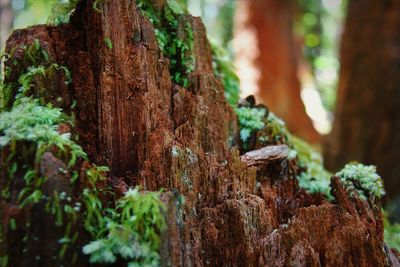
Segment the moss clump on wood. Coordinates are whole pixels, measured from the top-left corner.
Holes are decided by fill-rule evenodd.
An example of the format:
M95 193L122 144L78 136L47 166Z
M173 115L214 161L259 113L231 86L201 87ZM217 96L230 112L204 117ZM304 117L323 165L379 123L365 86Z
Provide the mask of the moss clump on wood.
M266 109L253 107L240 107L235 109L236 115L237 113L239 123L240 131L240 137L244 145L245 145L253 131L261 130L265 127L265 123L263 122L263 118L266 114Z
M366 200L368 199L375 198L380 199L385 193L383 186L383 182L381 178L376 171L376 167L372 165L365 165L358 163L350 163L345 165L343 169L335 174L335 176L339 177L342 182L347 189L351 192L356 191L361 198Z
M78 234L71 231L73 225L77 222L79 207L71 197L57 190L45 193L43 187L47 180L40 168L43 156L47 152L53 153L60 159L68 163L68 169L61 169L57 171L71 174L71 183L73 183L77 174L75 167L77 159L85 159L86 155L80 146L73 141L69 133L58 133L58 124L68 122L67 116L62 113L60 109L54 108L49 105L45 106L40 105L38 100L25 97L18 100L10 111L0 113L0 147L2 151L1 161L2 173L2 193L0 198L5 202L11 201L10 196L11 186L22 182L16 203L20 209L28 208L37 204L42 203L46 212L53 216L55 226L63 229L64 234L59 237L61 247L59 253L53 256L63 259L67 251L76 240ZM14 228L21 227L26 230L34 223L27 222L21 225L15 223ZM22 179L18 183L16 179Z
M310 193L323 193L328 199L332 199L330 192L330 181L331 173L325 170L323 166L323 158L319 152L306 142L291 134L287 129L284 122L272 112L269 112L268 116L264 118L265 128L259 132L258 137L260 144L264 145L281 144L285 144L290 147L289 158L291 160L295 160L300 169L297 174L297 178L299 182L299 186Z
M92 242L84 250L90 254L92 262L109 262L118 257L129 262L130 266L140 266L144 264L157 266L159 262L158 250L160 243L160 235L165 225L164 206L159 198L159 193L140 194L137 189L131 190L114 204L110 199L115 198L110 191L95 189L107 179L104 174L109 168L81 164L87 157L85 152L74 140L69 132L60 131L60 126L65 125L67 129L73 126L73 120L60 109L47 102L45 94L49 89L45 82L40 83L40 79L55 71L62 71L68 83L71 75L66 67L50 62L47 54L36 39L31 46L23 47L22 62L14 60L12 56L7 59L12 63L6 73L6 79L11 80L9 76L14 69L13 80L7 83L1 82L1 95L7 94L5 108L0 114L0 138L1 194L0 198L2 203L13 202L21 209L30 209L34 206L40 207L54 222L54 227L63 229L56 245L61 247L52 258L59 258L60 262L69 261L75 265L78 253L75 243L78 237L78 224L83 223L82 227L91 235L94 241L105 245L102 250L94 250ZM57 170L70 180L70 188L74 190L74 197L58 188L51 192L46 192L44 186L48 178L41 167L45 153L55 155L54 159L65 163L65 168ZM8 223L1 225L0 240L5 238L4 227L12 230L21 229L29 234L29 229L35 222L15 220L12 216ZM0 251L0 266L7 266L8 256L4 251ZM11 188L19 190L17 199L11 199ZM71 249L74 256L70 259L65 259L65 255ZM77 175L86 169L83 175ZM79 185L75 182L79 179ZM112 255L106 254L111 251Z
M90 224L91 232L95 239L83 247L83 253L90 255L91 263L115 263L118 258L124 259L128 262L128 266L159 266L160 262L158 251L160 244L160 234L165 227L165 219L163 214L165 211L165 207L160 200L158 192L140 193L138 186L134 189L129 189L122 198L116 201L115 209L110 209L101 210L101 205L93 196L89 197L89 192L84 193L86 196L85 201L87 210L87 214L93 214L86 217L86 223ZM94 206L97 211L92 210ZM96 222L93 226L91 222Z
M190 23L184 19L186 12L177 2L172 1L173 4L166 4L160 8L156 7L153 2L145 0L138 0L138 6L142 13L153 25L155 29L155 35L163 55L169 59L170 63L169 69L174 82L186 88L189 86L189 80L188 76L194 69L194 60L192 52L193 48L193 33Z
M70 18L80 0L69 0L66 2L58 3L53 6L52 11L47 21L47 24L57 26L69 23Z
M1 58L5 67L1 69L0 85L1 93L0 93L2 100L0 103L0 110L9 110L15 100L16 96L20 90L22 85L25 91L29 85L30 87L33 76L43 73L45 68L47 69L51 64L48 53L41 45L38 39L35 39L31 45L22 45L11 50L9 54L3 54ZM18 50L23 50L23 57L19 60L14 59L14 54ZM11 80L11 76L19 78Z
M220 78L223 84L225 97L227 101L231 106L235 108L238 104L240 88L240 84L239 79L235 72L233 62L229 57L227 52L223 48L213 44L212 45L213 66L214 74L219 78Z
M60 153L64 152L68 150L69 158L68 166L72 167L75 163L77 158L87 158L81 147L71 140L71 133L59 133L57 128L60 123L69 123L71 122L65 114L58 108L54 108L50 105L44 106L40 105L38 100L26 97L18 99L18 103L9 111L0 113L0 147L2 147L20 142L31 142L36 146L36 150L43 152L50 150L53 145L58 149ZM41 155L37 155L39 158Z

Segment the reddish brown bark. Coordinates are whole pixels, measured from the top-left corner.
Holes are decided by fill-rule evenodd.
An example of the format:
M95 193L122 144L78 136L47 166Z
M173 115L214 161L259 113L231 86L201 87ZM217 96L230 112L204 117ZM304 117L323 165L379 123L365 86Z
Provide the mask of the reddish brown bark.
M356 160L368 164L374 164L384 179L388 199L393 200L400 195L400 166L398 162L400 158L400 100L399 94L400 82L400 12L400 1L350 1L348 7L348 14L345 24L345 30L342 37L340 82L338 92L335 122L328 146L326 148L326 163L329 168L337 170L346 162Z
M81 1L70 25L56 28L40 26L14 32L8 42L8 49L20 44L31 44L35 38L48 50L51 59L69 67L73 73L73 82L66 92L55 86L52 92L77 100L76 123L81 143L89 154L91 161L111 166L111 173L107 182L119 194L129 186L140 184L147 190L157 190L162 187L169 191L162 196L168 207L168 227L163 236L163 244L161 250L162 264L166 266L322 266L391 266L390 253L384 251L381 215L380 209L358 199L351 200L338 180L333 183L333 194L338 197L336 203L329 203L319 195L310 195L299 189L295 176L297 172L296 161L288 161L284 153L256 169L240 161L238 150L229 146L237 134L235 115L225 101L222 83L212 74L211 53L204 27L198 18L184 17L192 24L194 35L194 56L197 64L191 76L192 85L186 89L173 84L168 70L168 59L164 58L157 45L152 24L141 15L134 2L105 0L101 3L102 13L93 11L91 2ZM6 240L0 247L0 252L14 253L9 266L40 266L41 262L58 265L42 247L57 246L54 236L38 221L30 221L42 231L37 242L42 261L34 261L34 254L19 258L13 248L17 245L24 248L22 237L15 234L5 222ZM43 163L43 174L49 181L56 176L47 162L58 161L48 154ZM13 200L1 204L0 214L3 219L11 214L3 209L13 205ZM79 262L68 266L88 266L87 258L80 255L78 246ZM108 37L114 46L110 50L102 41ZM43 214L49 226L55 219ZM80 243L88 242L82 229ZM137 32L141 38L136 42L131 38ZM178 201L178 195L184 195L184 203ZM17 216L25 211L16 209Z
M259 91L257 95L260 102L266 105L280 117L285 121L290 131L312 143L318 143L321 137L316 131L313 126L310 118L306 114L304 105L300 97L300 92L301 86L297 75L298 71L298 58L300 54L300 48L294 37L293 29L294 5L294 1L268 0L256 0L252 1L239 1L239 6L236 12L243 12L243 9L248 9L248 14L245 22L245 27L250 30L256 30L258 54L255 64L260 73L258 84Z

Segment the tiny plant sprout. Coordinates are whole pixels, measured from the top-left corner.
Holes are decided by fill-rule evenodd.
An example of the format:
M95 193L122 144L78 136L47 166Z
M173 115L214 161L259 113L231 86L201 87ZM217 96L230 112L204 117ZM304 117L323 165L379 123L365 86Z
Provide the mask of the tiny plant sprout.
M112 49L113 47L113 45L110 39L111 38L105 38L104 41L108 49Z

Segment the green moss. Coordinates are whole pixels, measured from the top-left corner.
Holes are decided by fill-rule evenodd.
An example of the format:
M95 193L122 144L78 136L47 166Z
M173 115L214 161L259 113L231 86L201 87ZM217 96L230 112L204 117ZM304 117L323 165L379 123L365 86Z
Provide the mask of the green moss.
M0 113L0 147L4 147L13 142L21 142L21 141L34 143L38 151L46 152L53 146L57 147L61 153L66 152L70 154L69 167L73 166L77 158L81 157L86 159L86 155L80 146L71 140L69 133L60 134L57 130L58 124L69 122L68 117L62 114L61 110L50 106L41 106L38 100L34 100L30 98L24 97L19 99L18 103L10 111Z
M285 123L272 112L269 112L268 117L264 118L264 122L266 126L266 128L264 132L259 137L261 142L267 144L278 144L289 143L290 134L285 125Z
M330 178L332 174L324 169L323 164L323 158L319 152L306 142L292 135L287 129L284 122L273 113L269 112L268 117L264 119L265 129L260 132L258 137L260 143L264 145L281 144L286 144L290 147L289 159L295 161L299 167L299 170L296 176L299 182L299 186L310 193L322 193L329 199L333 199L330 193Z
M104 41L108 49L112 49L113 47L112 40L111 42L110 38L105 38Z
M10 188L17 176L22 178L23 187L18 196L17 204L23 208L40 203L44 204L45 211L52 215L56 227L62 227L64 233L58 240L61 245L57 256L62 260L78 238L78 233L73 231L81 217L85 228L95 241L86 245L85 250L90 256L92 262L109 262L119 257L129 262L130 266L141 266L145 264L155 266L159 264L158 250L160 243L160 234L165 224L164 214L165 208L159 198L159 193L139 193L138 189L128 191L126 195L115 203L111 201L114 197L110 190L100 185L105 183L105 173L109 168L102 166L94 166L87 169L85 174L81 176L79 186L73 189L81 198L83 205L64 192L54 191L51 195L47 195L41 190L46 178L40 174L40 164L43 154L49 151L68 165L68 170L59 170L71 176L71 186L78 186L74 183L78 178L77 159L87 159L86 153L82 149L71 137L70 133L58 133L59 124L73 125L72 119L61 110L47 103L45 93L49 91L46 80L52 80L55 71L62 71L68 84L71 75L67 68L51 62L49 56L36 39L32 45L18 47L24 51L22 58L15 59L12 54L6 58L7 68L2 73L0 98L2 107L0 115L0 165L3 179L1 181L1 201L10 201ZM18 225L15 219L11 217L9 225L1 225L12 229L31 227L30 221ZM7 265L7 255L1 255L0 261L1 265ZM101 245L98 249L93 248L94 242ZM0 231L0 239L4 238L4 231ZM76 252L72 258L72 262L78 258Z
M389 246L389 247L394 248L400 251L400 224L398 223L394 223L392 224L389 220L386 212L382 210L383 214L384 236L385 243Z
M111 195L107 190L97 190L97 184L105 180L104 172L109 171L107 167L95 166L86 170L87 188L83 191L84 213L84 227L96 240L84 247L84 252L90 255L91 262L113 262L119 257L128 261L131 266L146 264L157 267L159 263L158 249L160 244L160 234L165 224L164 214L165 208L159 198L159 193L139 193L138 189L128 191L124 197L117 201L115 206L109 204L104 207L101 200L105 194ZM37 99L23 97L16 102L10 111L0 113L0 138L2 147L10 147L11 152L9 179L13 179L16 172L20 166L13 155L24 153L26 147L17 147L20 143L27 144L35 158L35 162L39 162L44 152L56 147L60 152L65 152L64 158L69 158L69 168L74 167L76 158L86 158L86 155L80 147L72 141L68 133L61 134L57 132L57 124L68 122L68 117L64 115L60 109L54 108L50 105L42 106ZM45 178L39 176L38 164L29 165L29 161L24 161L23 166L31 165L27 168L23 167L26 172L24 176L25 188L20 192L19 203L21 208L45 200L45 210L54 216L56 227L65 227L64 236L60 237L59 243L62 245L58 257L62 259L78 237L71 229L77 221L81 206L80 202L75 202L63 192L53 192L52 196L47 196L40 190ZM13 230L17 227L15 220L11 219L12 224L10 226Z
M188 75L194 70L193 45L193 34L191 26L184 18L186 11L176 3L175 5L170 6L171 2L170 1L160 9L155 6L153 2L145 0L138 0L137 4L142 13L153 25L155 29L155 35L159 46L164 56L168 58L170 62L169 69L174 82L186 88L189 86L189 80Z
M380 176L376 173L376 167L372 165L367 166L359 163L350 163L345 165L343 169L335 174L335 176L339 177L342 182L347 189L351 191L355 190L362 199L377 198L382 197L385 193L382 180Z
M1 181L4 186L8 189L14 179L17 172L24 173L23 179L24 185L18 196L18 205L21 208L41 202L45 203L45 210L55 218L55 226L61 227L65 230L65 234L60 240L62 245L58 257L62 259L67 251L77 238L77 234L71 232L71 227L77 222L79 207L73 200L62 192L55 192L50 196L43 194L42 187L45 181L45 177L41 176L39 171L40 161L44 152L51 151L68 163L69 168L74 168L77 158L86 158L86 155L80 146L71 140L69 133L60 134L57 130L59 123L69 123L68 117L63 114L60 109L54 108L50 105L44 106L40 105L37 99L23 97L14 103L13 108L9 111L0 113L0 145L1 149L7 148L10 152L7 158L1 162L1 166L11 166L6 170L4 178L8 177L7 181ZM15 220L12 219L13 225L9 225L12 229L17 227ZM2 194L1 198L7 201L8 195Z
M134 189L129 189L122 198L118 200L114 209L101 210L101 204L92 193L87 193L86 201L87 215L86 220L88 223L87 228L95 239L83 247L83 254L90 255L90 263L114 263L120 258L128 261L128 266L159 266L160 262L158 251L160 244L160 235L165 227L165 218L163 214L166 208L159 198L159 193L155 192L141 193L138 187Z
M293 151L295 151L297 156L299 166L304 170L299 174L297 178L299 182L299 186L305 189L311 193L315 193L319 192L322 193L330 199L334 199L333 198L330 193L330 178L332 174L323 168L323 159L320 153L318 152L307 143L304 141L292 135L290 138L293 146Z
M18 81L20 85L17 95L15 97L15 101L17 101L22 97L26 96L35 95L35 98L41 100L41 103L46 103L44 97L48 94L46 86L43 83L47 80L49 80L55 76L54 74L58 71L64 72L66 85L71 82L71 74L69 70L64 66L53 63L45 67L42 65L29 67L26 72L20 75Z
M5 63L8 59L9 55L4 52L2 53L0 53L0 113L3 109L5 100L4 91L7 91L7 89L5 89L6 85L4 83L4 79L6 75L9 75L9 68L7 69L4 65Z
M76 220L76 213L66 205L60 203L57 192L52 196L46 196L41 189L46 177L41 176L39 169L41 158L45 152L51 151L59 158L68 163L68 167L72 169L78 158L86 159L86 155L80 146L71 139L70 133L60 134L57 130L59 124L64 123L72 125L72 119L65 115L61 110L45 103L44 95L47 90L45 82L39 87L35 86L40 79L54 74L54 72L60 70L64 72L68 83L71 75L67 69L54 63L50 64L45 62L49 59L47 52L40 45L39 41L35 40L31 46L22 47L25 52L20 62L14 61L12 65L21 70L18 80L18 86L14 82L2 83L3 95L7 95L7 109L0 113L0 147L2 151L7 151L2 158L0 164L4 171L2 174L5 179L1 181L3 188L1 198L7 201L10 197L9 188L15 178L15 174L23 175L24 186L19 193L17 203L21 208L43 201L46 203L46 210L56 218L56 227L66 227L66 232ZM65 241L59 256L62 257L68 247ZM65 225L61 220L64 216L67 221ZM73 169L72 174L78 174ZM43 61L46 66L40 65ZM27 63L32 66L25 67ZM3 90L9 90L6 94Z
M16 96L20 91L25 90L33 86L33 81L35 77L37 78L41 76L45 77L56 70L61 69L66 72L68 82L70 75L66 68L50 62L49 56L46 50L41 45L38 39L35 39L33 43L29 46L23 45L11 50L10 54L3 58L4 69L0 81L0 88L2 91L2 103L0 111L10 109L16 99ZM17 60L13 56L17 49L22 49L24 52L22 57ZM16 80L10 81L11 75L14 77L20 77ZM12 70L18 70L17 74Z
M233 61L228 55L228 54L223 48L216 45L212 43L212 52L213 66L214 74L219 78L220 78L223 84L225 94L225 98L232 107L236 107L239 99L240 85L239 78L235 73Z
M63 258L67 250L76 239L78 234L71 232L72 226L76 223L78 211L75 204L70 197L65 197L65 193L56 191L51 195L43 194L42 187L46 179L40 173L40 164L43 154L49 151L57 157L67 163L69 170L59 170L72 173L72 178L77 176L78 171L74 170L77 159L86 159L86 153L72 139L70 133L58 133L58 127L61 123L72 125L73 121L58 108L54 108L51 104L46 104L45 95L48 90L45 78L52 79L56 71L64 72L67 84L70 80L70 73L65 67L49 62L49 57L36 38L32 45L18 47L25 52L18 61L10 55L7 61L9 68L5 74L8 84L2 78L1 95L5 96L4 107L0 115L0 150L2 154L0 164L3 178L0 182L2 187L1 196L2 201L9 201L10 195L10 186L15 183L16 177L21 177L22 186L16 202L21 209L42 202L45 206L45 210L55 218L55 227L63 227L65 234L60 240L61 247L58 257ZM30 221L18 226L16 220L12 217L10 229L20 227L25 228L30 227ZM13 77L19 76L16 81L11 79L12 68L19 71L19 73L13 72Z
M264 124L263 118L266 114L266 110L264 108L246 107L240 107L235 109L236 115L237 113L239 123L240 131L240 137L245 145L252 132L259 130L262 130L265 126L265 122Z
M171 150L171 153L172 157L177 158L182 156L183 154L183 153L179 146L174 145Z
M69 23L70 18L80 0L69 0L66 2L58 3L53 6L51 13L47 21L47 24L57 26Z
M80 202L74 202L73 199L64 192L60 192L54 191L52 196L47 196L44 198L46 203L45 208L46 212L53 215L55 219L55 226L64 228L64 235L57 242L62 245L57 256L61 259L63 259L68 249L70 249L77 239L79 234L71 231L72 227L77 223L78 219L78 215L80 211L81 206ZM71 260L74 262L74 259Z

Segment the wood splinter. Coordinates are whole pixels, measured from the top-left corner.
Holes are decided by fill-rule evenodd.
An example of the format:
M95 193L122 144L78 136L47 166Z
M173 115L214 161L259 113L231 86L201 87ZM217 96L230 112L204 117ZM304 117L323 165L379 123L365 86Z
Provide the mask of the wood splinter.
M270 145L272 146L267 146L257 150L250 151L241 156L241 160L242 162L247 164L247 166L262 166L272 162L279 161L283 160L287 158L289 154L289 149L287 145Z

